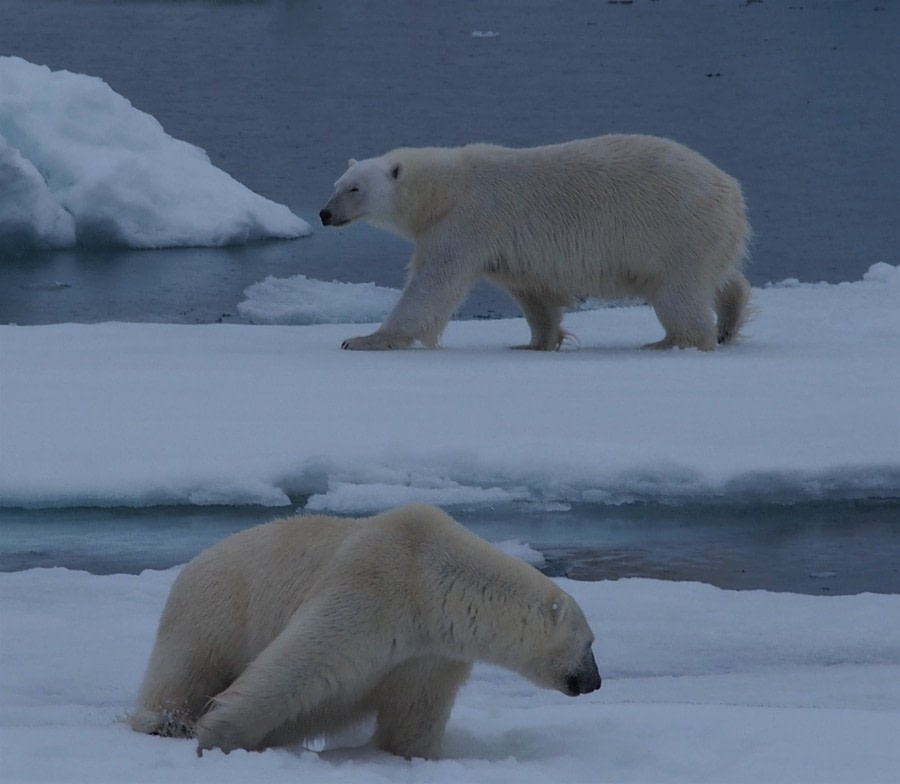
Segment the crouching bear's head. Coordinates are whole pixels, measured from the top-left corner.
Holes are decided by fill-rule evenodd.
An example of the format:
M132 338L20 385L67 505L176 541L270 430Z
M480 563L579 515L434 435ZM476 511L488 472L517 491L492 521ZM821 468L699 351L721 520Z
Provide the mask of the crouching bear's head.
M541 640L532 640L532 645L527 645L526 660L522 673L536 684L548 688L557 690L569 696L576 696L593 692L601 687L601 679L592 650L594 636L580 607L572 597L560 590L542 610L543 620L543 634Z
M401 163L382 157L360 161L350 158L347 171L336 181L334 193L319 214L323 226L343 226L358 220L365 220L370 223L393 229L395 183L400 177Z

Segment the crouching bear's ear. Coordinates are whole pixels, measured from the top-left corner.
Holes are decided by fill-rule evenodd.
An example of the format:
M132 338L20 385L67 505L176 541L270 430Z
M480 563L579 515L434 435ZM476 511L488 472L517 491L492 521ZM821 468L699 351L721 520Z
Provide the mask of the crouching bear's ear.
M401 164L397 163L392 166L390 172L391 178L395 180L399 179L402 169Z
M348 169L352 167L356 164L358 163L357 159L351 157L348 161Z
M550 608L554 623L558 624L562 622L567 613L569 601L568 601L567 597L561 597L551 602Z

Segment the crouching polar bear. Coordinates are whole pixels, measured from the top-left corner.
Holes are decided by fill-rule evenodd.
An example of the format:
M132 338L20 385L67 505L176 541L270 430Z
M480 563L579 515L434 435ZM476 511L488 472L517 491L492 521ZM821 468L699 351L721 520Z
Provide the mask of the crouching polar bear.
M374 716L376 747L406 757L438 758L444 731L455 697L477 659L492 662L518 672L540 686L574 696L600 689L601 681L591 648L594 637L576 600L534 568L492 547L434 507L414 504L361 520L309 516L280 520L237 533L194 558L176 578L167 601L131 725L136 730L152 734L198 738L198 749L260 749L319 737Z
M344 341L343 349L402 349L418 341L434 348L450 316L478 279L484 276L509 292L521 307L531 331L531 342L520 348L556 350L567 336L561 325L564 310L579 296L610 298L641 297L652 305L665 330L665 337L647 348L696 347L706 351L735 339L744 320L751 287L742 272L750 231L740 184L699 154L671 140L642 135L610 135L523 150L480 144L456 148L400 148L377 158L351 162L319 216L324 225L342 226L360 218L415 241L406 284L398 304L376 332Z

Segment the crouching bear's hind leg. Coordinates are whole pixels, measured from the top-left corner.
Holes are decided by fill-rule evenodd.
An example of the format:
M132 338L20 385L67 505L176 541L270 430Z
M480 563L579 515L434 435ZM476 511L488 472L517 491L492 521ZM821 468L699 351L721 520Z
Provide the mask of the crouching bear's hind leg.
M170 637L162 636L157 642L146 673L136 708L128 715L127 720L131 727L138 732L166 737L193 738L195 733L195 724L209 703L210 698L227 687L231 679L222 669L211 665L207 658L179 653L179 647Z

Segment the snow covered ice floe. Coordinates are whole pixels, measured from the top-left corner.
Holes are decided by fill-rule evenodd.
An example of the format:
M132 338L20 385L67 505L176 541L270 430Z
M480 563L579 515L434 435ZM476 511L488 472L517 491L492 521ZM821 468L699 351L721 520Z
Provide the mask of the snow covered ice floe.
M594 649L604 682L599 692L575 699L536 687L513 673L480 664L460 693L449 722L442 761L407 761L375 751L366 744L370 727L308 750L300 746L257 753L212 751L198 759L193 742L134 734L121 719L134 703L165 598L179 569L102 577L58 568L0 574L3 632L0 636L0 752L4 780L20 784L86 782L93 784L248 781L350 784L496 782L598 784L602 782L804 784L894 784L900 761L900 595L817 597L758 591L725 591L705 585L637 579L588 583L558 580L580 603L597 637Z
M155 118L137 109L99 78L35 65L18 57L0 57L0 247L10 250L47 249L96 244L148 248L184 246L219 246L266 238L296 238L310 233L309 225L284 206L256 194L213 165L202 149L169 136Z
M250 504L289 506L293 498L306 497L309 511L363 514L413 500L458 508L642 501L794 501L900 497L900 276L895 265L874 265L863 281L753 289L758 315L747 327L746 341L708 353L694 351L646 352L637 347L659 337L660 327L650 307L622 307L569 314L565 324L578 338L578 348L551 353L509 351L529 334L523 319L451 322L439 351L341 352L341 340L368 331L368 325L327 324L304 326L108 324L0 328L0 376L3 380L0 414L0 505L34 507L83 505ZM341 284L324 284L317 294L351 317L375 287L356 289L350 298Z

